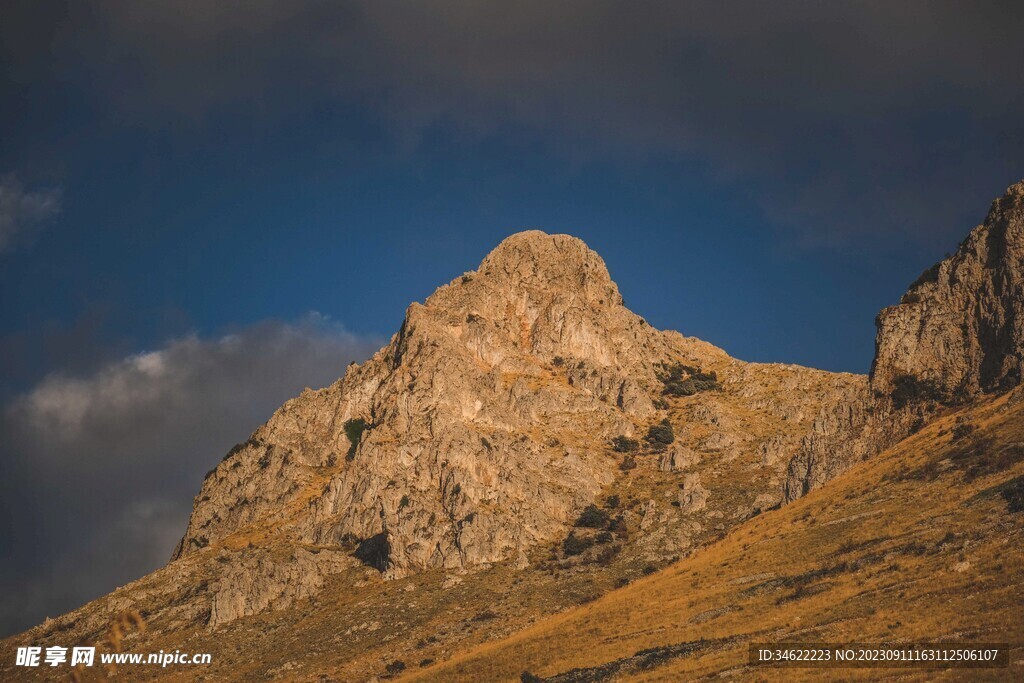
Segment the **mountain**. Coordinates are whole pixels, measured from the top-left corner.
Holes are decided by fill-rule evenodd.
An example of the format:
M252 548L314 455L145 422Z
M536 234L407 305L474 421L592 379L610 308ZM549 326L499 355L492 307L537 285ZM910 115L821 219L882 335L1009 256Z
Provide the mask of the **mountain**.
M531 231L507 237L481 264L408 308L402 327L382 350L326 389L307 390L287 403L206 475L184 535L169 565L81 608L4 641L4 646L95 643L103 650L210 652L214 663L202 670L134 668L119 672L132 678L366 680L448 660L586 602L634 593L646 574L673 575L686 563L712 563L743 534L788 522L801 497L827 502L834 479L848 470L872 466L880 452L899 453L956 411L980 409L1020 382L1024 183L1013 186L955 254L914 284L899 305L880 313L876 356L870 377L777 364L746 363L701 340L655 329L627 309L601 258L575 237ZM793 545L785 572L796 571L803 555ZM747 631L756 629L757 617L747 616ZM1019 532L1019 515L1006 523Z

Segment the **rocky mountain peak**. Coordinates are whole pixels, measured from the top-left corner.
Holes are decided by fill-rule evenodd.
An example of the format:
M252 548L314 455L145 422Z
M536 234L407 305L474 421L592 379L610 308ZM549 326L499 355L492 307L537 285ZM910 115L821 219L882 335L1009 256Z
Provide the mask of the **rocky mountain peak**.
M618 463L607 455L608 443L616 436L640 437L657 413L654 403L663 388L656 373L662 362L708 367L704 360L728 361L724 353L707 344L655 329L625 307L602 259L577 238L531 231L510 236L488 255L477 270L463 274L408 310L402 328L385 348L329 388L307 392L289 402L206 477L177 558L208 548L246 542L272 528L278 540L354 554L393 578L430 568L457 569L525 556L527 550L561 533L566 523L616 477ZM262 608L242 594L275 560L254 560L220 584L212 622L223 622ZM331 554L317 554L309 562L332 572Z
M477 271L479 275L489 278L513 292L536 290L559 293L564 296L578 296L588 303L614 305L623 303L617 287L611 278L603 259L578 238L563 234L547 234L537 229L514 234L502 241L483 261Z
M898 405L910 399L926 399L948 404L965 401L982 393L1005 390L1020 383L1024 366L1024 181L1009 187L1004 195L993 202L984 223L973 229L955 253L926 270L911 286L898 305L884 309L877 318L876 354L871 375L871 386L878 395L892 395Z
M550 362L556 357L593 363L601 367L621 369L652 365L639 348L663 345L660 334L623 306L622 298L602 258L576 237L533 230L515 234L502 241L482 262L477 270L467 273L438 290L426 300L423 311L413 305L409 315L445 321L446 328L471 346L479 360L489 364L507 364L518 356L508 353L510 347L532 358L531 362Z

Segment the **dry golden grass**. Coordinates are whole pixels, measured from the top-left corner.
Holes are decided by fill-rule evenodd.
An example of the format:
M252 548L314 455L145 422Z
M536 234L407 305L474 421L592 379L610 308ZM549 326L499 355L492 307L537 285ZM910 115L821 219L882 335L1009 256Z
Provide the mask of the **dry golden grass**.
M631 513L628 539L610 564L557 560L561 538L530 552L531 567L517 571L509 562L465 574L453 587L438 570L388 582L368 568L354 567L331 577L321 593L284 609L259 614L210 630L201 611L215 587L221 562L230 562L250 544L284 555L292 551L279 527L252 525L223 541L89 605L79 613L4 644L78 644L102 639L108 620L99 627L97 617L133 606L146 618L146 633L126 633L125 651L211 652L214 663L200 672L210 680L364 681L385 675L388 663L403 660L407 678L453 681L517 680L524 669L546 677L575 667L604 665L648 648L706 639L737 638L727 645L667 660L653 669L621 673L636 680L687 680L731 672L744 679L763 679L775 672L746 670L746 641L787 637L831 641L911 639L1020 640L1022 599L1021 514L1008 516L1004 499L991 489L1023 473L1021 462L999 456L1001 446L1024 442L1024 405L1005 410L1005 399L971 411L968 419L979 427L964 440L952 441L957 415L945 417L911 439L790 506L743 521L734 511L748 507L756 493L774 485L755 449L759 439L787 430L799 434L811 416L781 421L769 404L738 396L747 386L737 384L723 392L673 400L670 412L678 432L698 440L711 430L689 415L702 401L722 402L738 430L757 435L735 449L703 451L699 471L712 495L690 546L675 551L650 542L638 529L640 508L655 500L668 528L694 519L671 511L669 494L677 493L681 474L659 472L656 455L637 456L638 467L612 481L597 502L614 493ZM117 676L135 680L195 680L196 669L121 668ZM913 672L872 670L829 672L788 669L784 677L878 678L879 673L913 677ZM336 473L326 469L304 477L294 512ZM996 450L982 461L1002 464L987 470L963 454L963 445L978 442ZM641 578L649 567L664 567L672 555L692 551L692 555L652 576ZM620 459L604 444L594 443L590 457ZM549 425L539 423L537 439L555 435ZM770 391L785 391L784 378Z
M612 680L667 681L700 679L728 672L745 679L947 679L1020 680L1024 675L1024 589L1023 512L1011 513L998 487L1024 476L1024 404L1008 408L1005 397L962 415L948 415L913 437L791 505L750 520L721 541L655 575L637 581L594 602L547 619L502 641L486 644L428 668L410 673L401 680L472 681L513 681L525 670L544 677L583 667L595 667L627 658L644 649L706 639L726 642L642 671L623 670ZM748 642L783 640L842 642L955 641L1012 643L1012 669L932 671L897 669L752 669L746 664ZM958 416L979 426L968 440L953 439L952 429Z

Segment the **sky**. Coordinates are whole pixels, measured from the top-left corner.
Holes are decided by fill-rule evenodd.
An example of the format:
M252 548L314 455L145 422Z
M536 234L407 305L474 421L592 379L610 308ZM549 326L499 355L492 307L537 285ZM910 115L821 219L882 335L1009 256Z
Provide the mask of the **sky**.
M552 2L296 2L291 0L134 2L6 1L0 23L0 576L0 635L12 633L98 597L168 561L205 472L291 395L333 382L350 361L366 358L399 327L406 307L477 264L504 236L529 227L577 235L602 254L629 307L653 324L705 339L743 360L792 362L836 371L867 372L873 351L874 315L983 220L990 202L1024 173L1024 5L1014 2Z

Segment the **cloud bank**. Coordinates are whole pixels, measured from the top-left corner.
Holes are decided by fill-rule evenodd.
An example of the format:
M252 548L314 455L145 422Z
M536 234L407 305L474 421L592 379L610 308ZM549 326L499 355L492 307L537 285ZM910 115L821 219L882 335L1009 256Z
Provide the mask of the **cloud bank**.
M173 340L160 349L123 358L84 376L51 375L7 405L2 416L0 471L6 503L0 530L7 557L1 572L6 593L0 613L0 632L8 633L73 608L165 563L180 537L203 476L233 444L243 440L283 402L306 387L323 387L343 375L348 362L366 359L381 343L356 337L314 314L296 323L266 322L214 340L191 336Z
M94 26L94 31L63 36L74 57L86 52L92 81L110 87L99 94L126 115L150 122L200 122L239 107L273 119L333 101L360 108L391 129L396 145L413 146L439 128L452 128L461 141L491 137L534 139L570 163L593 157L688 159L735 188L805 246L934 242L936 230L951 238L963 230L964 207L976 207L1019 178L1024 147L1024 40L1024 9L1011 3L911 2L810 3L805 1L700 3L587 1L484 3L456 0L388 3L259 1L254 3L183 1L174 3L104 3L97 16L74 16L75 25Z

